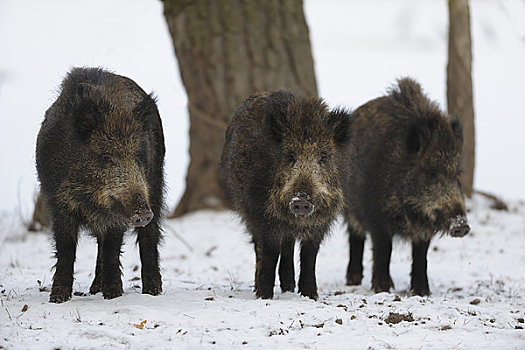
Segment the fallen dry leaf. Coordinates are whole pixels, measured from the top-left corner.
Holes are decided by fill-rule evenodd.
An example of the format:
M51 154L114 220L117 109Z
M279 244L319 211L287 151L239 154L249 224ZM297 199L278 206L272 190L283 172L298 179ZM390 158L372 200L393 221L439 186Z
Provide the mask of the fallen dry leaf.
M143 329L145 324L147 323L147 320L143 320L140 324L133 324L133 326L139 329Z

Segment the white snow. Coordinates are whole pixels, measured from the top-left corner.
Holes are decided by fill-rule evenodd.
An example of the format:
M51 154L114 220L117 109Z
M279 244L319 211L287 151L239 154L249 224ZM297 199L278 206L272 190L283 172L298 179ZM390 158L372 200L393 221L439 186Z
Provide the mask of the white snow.
M317 271L320 299L315 302L292 293L282 294L276 285L274 301L256 300L253 293L254 253L242 226L232 213L199 212L165 224L166 238L162 250L164 293L157 297L140 294L140 270L133 271L140 261L133 236L128 236L122 259L125 295L113 300L105 300L99 295L86 295L93 277L96 249L93 238L82 238L78 248L74 289L78 294L71 301L58 305L48 303L54 261L49 233L27 234L23 225L31 214L34 193L38 190L34 165L35 140L45 111L55 100L60 82L68 70L75 66L101 66L134 79L143 89L157 93L167 144L166 171L168 186L168 203L173 207L182 193L188 157L188 121L186 101L160 1L124 0L78 2L68 0L28 1L0 0L0 275L0 349L203 348L282 347L286 348L457 349L525 349L525 324L519 322L525 317L525 160L524 115L522 105L525 70L525 0L471 1L477 151L475 187L504 196L510 205L510 212L491 211L486 200L477 196L469 204L472 233L463 238L443 237L432 242L429 257L430 298L409 297L410 245L400 242L395 243L391 267L396 289L391 293L373 294L370 290L371 246L366 247L364 285L346 288L344 278L348 256L347 236L341 223L321 248ZM446 0L358 1L306 0L305 9L311 35L320 94L331 105L355 107L379 95L399 77L407 74L419 80L430 97L445 107L447 32ZM414 321L388 325L384 322L391 312L412 316ZM147 320L142 329L133 326Z
M345 286L344 278L348 259L347 237L343 225L338 225L321 248L316 267L320 298L316 302L293 293L281 294L277 281L274 300L257 300L253 294L254 252L243 227L231 213L200 212L166 223L165 241L161 250L164 293L156 297L140 294L140 263L133 235L128 235L122 259L124 296L108 301L100 295L86 295L93 277L96 254L95 240L86 236L80 240L75 271L74 291L78 294L69 301L60 305L48 303L53 263L49 233L29 234L20 226L2 244L0 250L0 349L103 349L242 348L271 348L367 349L523 349L525 342L524 318L525 308L525 202L510 201L510 212L491 211L485 198L476 197L469 204L472 233L462 238L443 237L433 241L428 254L428 271L432 295L428 297L412 297L408 292L411 257L409 244L399 241L394 244L391 271L396 288L392 293L373 294L370 289L371 250L368 243L365 249L365 270L363 284L357 287ZM388 324L384 321L392 313L412 315L413 321ZM135 328L144 321L143 329Z

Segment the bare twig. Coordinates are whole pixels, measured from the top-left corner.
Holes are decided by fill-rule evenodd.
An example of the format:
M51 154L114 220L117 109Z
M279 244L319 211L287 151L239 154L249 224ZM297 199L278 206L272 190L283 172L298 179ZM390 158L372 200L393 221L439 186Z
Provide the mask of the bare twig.
M3 308L5 309L7 313L10 320L12 321L12 318L9 311L7 307Z
M167 226L168 230L177 238L187 247L189 251L193 253L194 250L193 249L191 245L181 236L175 231L175 229L170 226Z
M76 314L74 315L75 317L76 322L81 323L81 318L78 307L76 310Z
M495 195L483 191L477 190L473 191L482 196L483 196L492 201L490 208L495 210L508 211L508 207L506 203L501 199Z

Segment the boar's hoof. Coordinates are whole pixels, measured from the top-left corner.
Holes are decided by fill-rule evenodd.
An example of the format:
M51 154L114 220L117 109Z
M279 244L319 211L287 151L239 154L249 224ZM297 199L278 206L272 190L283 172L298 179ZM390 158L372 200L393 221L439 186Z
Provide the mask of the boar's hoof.
M311 299L316 300L318 299L318 295L317 290L309 290L304 288L300 290L299 289L299 293L303 296L307 297Z
M71 297L72 292L70 288L62 287L53 287L52 290L49 300L49 302L56 303L62 303L67 301L72 298Z
M132 226L135 227L143 227L147 225L152 219L153 217L153 213L149 210L145 210L137 213L132 217Z
M95 278L95 279L90 287L89 292L93 295L98 293L102 291L102 283L101 279L99 279Z
M346 279L346 285L351 286L360 285L362 281L363 276L362 273L348 273Z
M307 280L301 280L300 278L299 282L299 286L298 291L302 296L308 297L314 300L317 300L318 298L317 286L315 281Z
M142 293L143 294L149 294L154 296L159 295L162 293L162 287L160 286L143 286Z
M426 296L430 295L430 292L428 287L413 287L412 290L412 295L417 296Z
M272 299L273 297L273 289L264 291L260 288L256 290L256 297L262 299Z
M123 293L122 287L119 285L109 288L108 287L105 291L104 289L103 292L104 299L112 299L121 296Z
M49 299L49 302L54 303L62 303L67 301L71 299L71 296L61 295L51 295Z
M394 285L392 280L390 276L388 279L384 279L380 280L376 278L373 278L372 283L372 289L373 289L375 293L388 292L390 291L390 288L394 289Z
M313 213L314 209L314 205L305 199L300 197L295 197L289 202L289 207L293 214L297 216L308 216Z
M295 289L295 284L294 282L290 282L288 283L281 283L280 288L281 286L281 291L282 293L291 292L293 293Z

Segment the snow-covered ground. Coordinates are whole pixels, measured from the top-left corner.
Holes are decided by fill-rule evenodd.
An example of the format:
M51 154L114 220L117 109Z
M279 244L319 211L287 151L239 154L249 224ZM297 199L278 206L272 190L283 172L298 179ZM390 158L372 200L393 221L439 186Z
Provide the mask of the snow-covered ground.
M14 207L26 221L32 212L34 195L38 190L34 163L35 141L45 111L56 99L59 84L69 69L75 66L101 66L132 78L147 91L154 91L158 97L159 109L163 120L167 146L166 164L169 202L173 207L182 194L188 158L188 117L186 107L187 98L180 79L170 37L162 13L162 2L153 0L91 0L86 2L66 0L1 0L0 5L0 165L0 211L14 212ZM419 80L430 96L446 108L447 10L446 0L353 0L305 0L305 11L310 30L320 95L331 105L358 106L382 94L399 76L408 75ZM474 98L476 118L477 153L475 187L510 198L525 198L525 161L519 155L525 153L525 116L522 105L525 73L525 0L471 0L472 22Z
M128 236L122 260L123 269L124 296L108 301L100 295L87 295L94 271L96 245L93 239L86 236L79 242L73 299L60 305L48 303L53 263L48 233L26 233L22 227L14 228L0 247L0 349L117 349L244 348L397 349L524 349L525 342L525 202L510 202L510 212L491 211L485 198L476 197L469 204L472 233L461 239L446 237L434 240L428 253L431 296L422 298L408 295L410 260L409 244L400 241L395 243L391 266L396 289L390 293L373 294L370 290L371 249L366 245L364 283L357 287L344 286L344 279L348 258L347 235L339 224L320 250L317 271L320 298L317 302L291 293L282 294L276 286L274 300L257 300L253 294L254 253L242 226L231 213L202 212L166 222L166 238L161 250L164 293L155 297L140 294L140 262L133 235Z
M132 78L147 91L156 91L167 141L166 174L169 187L168 204L173 207L183 191L187 163L188 127L186 100L159 0L92 0L88 2L65 0L4 0L0 2L0 229L0 349L203 348L250 348L259 347L407 349L525 349L525 202L525 160L525 116L522 108L525 53L525 0L471 0L477 151L475 187L504 196L510 205L510 212L491 211L485 199L476 196L469 204L472 233L461 239L446 237L433 241L429 254L429 275L432 294L429 298L409 297L410 246L403 241L395 244L391 267L396 289L391 293L373 294L370 290L370 250L367 244L364 284L358 287L344 287L348 250L343 224L337 226L320 251L317 272L321 298L316 302L291 293L282 295L277 287L274 301L256 300L253 293L254 254L242 227L231 213L200 212L165 223L166 238L162 250L164 293L157 297L140 294L139 252L129 235L122 260L125 295L110 301L86 294L93 276L96 250L93 238L82 238L78 249L73 300L60 305L48 304L53 262L49 233L27 234L23 225L31 215L33 195L38 190L34 166L35 139L45 110L52 104L64 74L73 66L102 66ZM371 1L305 0L305 10L310 29L320 93L331 105L357 106L381 94L396 78L407 74L419 80L431 97L445 107L447 32L446 0L377 0ZM390 314L401 314L405 321L392 324Z

